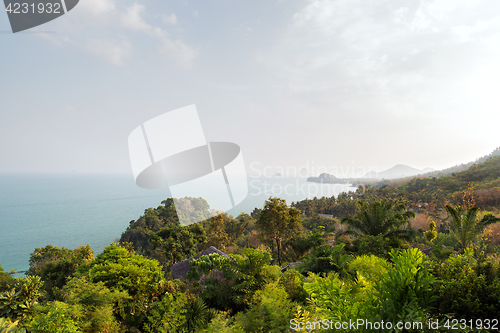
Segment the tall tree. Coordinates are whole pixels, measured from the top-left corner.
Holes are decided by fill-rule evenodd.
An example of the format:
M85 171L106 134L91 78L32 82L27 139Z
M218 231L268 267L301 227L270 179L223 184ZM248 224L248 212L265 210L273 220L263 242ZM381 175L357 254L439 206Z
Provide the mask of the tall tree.
M363 201L359 201L359 211L355 216L349 215L345 216L340 223L347 225L349 229L345 233L351 234L359 236L364 235L369 235L374 236L381 235L385 238L396 239L410 239L410 234L409 229L405 227L409 225L409 219L415 217L415 213L407 210L403 204L395 205L381 200L370 203Z
M288 207L285 200L271 197L265 203L264 209L261 212L256 224L262 241L270 246L276 256L276 260L281 267L282 263L283 251L283 246L285 242L298 234L302 231L301 214L300 210Z
M456 236L461 248L461 252L463 253L465 249L471 245L482 233L487 226L500 221L500 218L495 217L491 214L486 214L481 216L479 207L472 207L467 209L461 206L455 206L447 205L446 208L448 215L450 226Z
M89 245L79 247L72 250L62 247L55 247L50 244L41 248L36 248L34 252L30 254L29 269L26 275L33 276L40 276L44 284L44 288L49 299L56 299L62 297L61 292L61 288L66 284L68 277L73 275L79 266L89 264L94 258L93 251Z
M213 246L221 250L225 250L226 247L229 243L229 238L226 232L225 223L223 214L220 214L209 219L210 223L207 232L207 242L205 245L206 248ZM232 218L230 216L230 221Z

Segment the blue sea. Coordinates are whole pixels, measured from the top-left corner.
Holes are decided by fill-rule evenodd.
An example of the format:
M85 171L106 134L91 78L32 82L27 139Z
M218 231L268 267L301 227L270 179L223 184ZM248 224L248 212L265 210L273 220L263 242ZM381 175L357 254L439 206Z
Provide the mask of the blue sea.
M118 240L131 221L139 218L147 208L159 206L170 194L168 190L153 190L143 189L135 185L133 177L128 175L78 175L74 174L56 175L40 175L2 174L0 178L0 265L7 271L14 270L23 271L28 269L30 253L36 248L49 244L71 248L89 244L96 255L111 243ZM276 196L285 199L290 203L308 198L337 195L341 192L355 189L347 185L307 183L304 178L249 178L249 196L229 213L236 217L240 212L250 213L255 208L262 208L266 199Z

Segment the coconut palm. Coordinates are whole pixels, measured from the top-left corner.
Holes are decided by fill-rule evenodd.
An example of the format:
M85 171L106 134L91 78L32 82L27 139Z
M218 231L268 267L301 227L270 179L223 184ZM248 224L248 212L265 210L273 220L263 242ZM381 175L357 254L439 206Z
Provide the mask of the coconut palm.
M451 229L452 229L460 245L460 251L463 253L465 249L477 240L477 239L483 232L487 226L500 221L500 218L495 217L489 213L481 216L480 209L476 207L474 207L467 209L461 206L455 206L447 205L446 208Z
M374 202L369 203L365 201L359 201L358 205L360 209L358 213L354 216L348 215L341 220L341 223L347 225L349 229L344 233L359 236L369 235L374 236L381 235L385 238L395 239L403 239L407 240L411 238L410 229L406 227L409 226L409 219L416 216L413 212L407 210L403 204L395 205L385 202L382 199Z

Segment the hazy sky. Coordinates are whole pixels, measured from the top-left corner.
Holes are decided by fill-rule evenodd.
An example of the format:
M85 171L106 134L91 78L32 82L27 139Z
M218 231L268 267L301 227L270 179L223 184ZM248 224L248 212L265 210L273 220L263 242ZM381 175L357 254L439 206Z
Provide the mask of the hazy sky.
M312 173L318 166L335 167L349 175L353 169L376 167L382 170L400 163L418 168L431 167L438 169L473 160L500 146L500 2L467 0L410 1L390 0L230 0L176 1L82 0L75 9L58 19L23 33L11 34L6 12L0 12L0 172L86 172L131 173L127 144L128 134L141 123L165 112L195 103L208 140L233 142L240 145L249 172L269 166L300 168L307 165Z

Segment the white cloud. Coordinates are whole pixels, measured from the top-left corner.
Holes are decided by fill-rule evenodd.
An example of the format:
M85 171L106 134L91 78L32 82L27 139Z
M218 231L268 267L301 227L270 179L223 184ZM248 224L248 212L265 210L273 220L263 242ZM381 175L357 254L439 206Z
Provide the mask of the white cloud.
M169 14L171 15L165 14L163 16L163 22L169 24L176 25L177 23L177 18L175 14Z
M500 89L499 66L491 66L498 63L500 48L500 14L494 10L499 4L492 0L470 1L425 0L406 2L391 0L310 0L294 14L287 27L267 48L262 48L256 52L255 61L263 66L269 82L284 88L274 89L273 93L280 98L284 105L314 105L308 112L322 114L325 122L338 122L340 117L345 124L356 123L369 132L372 123L382 124L395 121L411 123L415 127L422 128L432 123L444 134L448 129L443 125L451 117L462 119L465 127L473 109L477 116L487 120L491 110L500 108L500 103L495 99L493 91Z
M96 39L92 39L84 46L88 51L98 57L114 65L121 66L125 64L124 60L131 55L133 49L133 45L129 41L125 40L119 41L120 42L114 41Z
M86 0L80 2L78 6L78 10L89 13L93 16L102 16L110 13L116 10L115 0Z
M127 8L121 16L121 21L124 27L134 30L149 32L152 30L152 26L146 23L141 16L141 12L142 14L145 10L145 6L135 3Z
M123 66L136 49L150 54L156 54L159 50L166 60L176 63L185 68L193 67L193 61L199 53L194 48L188 45L180 38L172 38L166 30L147 21L147 8L139 3L125 4L111 0L84 0L78 7L78 11L74 11L72 25L66 25L62 31L69 31L67 35L63 34L58 34L54 36L41 36L51 43L60 46L74 46L82 48L94 55L114 65ZM174 13L163 15L159 24L166 23L173 25L178 25L177 17ZM128 37L117 40L116 36L124 36ZM130 30L137 32L137 34L129 34ZM141 48L133 46L140 43ZM62 25L64 21L54 23Z
M186 68L192 68L194 59L198 56L198 51L187 45L180 40L172 40L164 37L162 43L158 50L158 51L168 59L176 62L180 66Z

